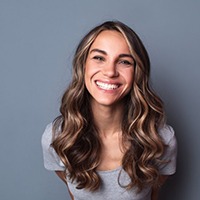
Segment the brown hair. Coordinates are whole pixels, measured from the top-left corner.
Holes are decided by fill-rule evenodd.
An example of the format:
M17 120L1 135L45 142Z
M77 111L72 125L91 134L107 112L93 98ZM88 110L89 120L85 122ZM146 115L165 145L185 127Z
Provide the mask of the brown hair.
M72 81L63 95L60 109L61 115L54 122L54 140L52 145L67 169L66 173L70 180L78 182L77 188L85 188L94 191L98 189L101 183L101 180L96 170L100 162L101 144L97 129L94 124L91 112L89 97L90 95L87 90L84 83L84 66L90 47L98 35L105 30L111 30L120 32L124 37L129 47L131 53L135 61L134 79L132 89L129 94L125 97L126 104L122 124L123 139L124 143L128 140L131 144L125 153L122 162L123 169L127 172L130 177L131 181L128 185L123 186L129 189L136 185L140 190L147 184L153 185L158 178L159 172L157 167L164 150L164 145L158 133L158 128L164 124L165 117L164 113L163 104L161 100L149 86L150 62L147 51L136 33L128 26L118 21L107 21L91 30L81 41L76 50L73 62L73 70Z

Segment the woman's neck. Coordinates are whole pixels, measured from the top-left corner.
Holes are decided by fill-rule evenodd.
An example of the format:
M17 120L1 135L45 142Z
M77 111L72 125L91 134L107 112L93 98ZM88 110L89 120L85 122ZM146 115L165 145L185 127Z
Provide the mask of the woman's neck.
M117 134L121 132L121 125L123 114L124 106L123 104L119 104L115 106L107 106L96 104L92 104L92 109L95 125L96 125L100 135L105 137L112 136L112 135L117 133Z

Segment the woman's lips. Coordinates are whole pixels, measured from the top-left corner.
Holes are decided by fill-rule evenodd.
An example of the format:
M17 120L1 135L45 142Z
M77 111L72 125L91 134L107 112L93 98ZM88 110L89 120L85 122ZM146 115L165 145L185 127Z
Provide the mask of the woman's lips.
M118 88L119 88L120 84L107 83L99 81L95 81L96 85L100 88L106 90L114 90Z

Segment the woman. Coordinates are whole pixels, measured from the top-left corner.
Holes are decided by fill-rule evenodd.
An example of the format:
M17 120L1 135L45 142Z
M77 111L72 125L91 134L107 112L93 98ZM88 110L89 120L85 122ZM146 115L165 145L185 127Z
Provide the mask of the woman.
M72 199L79 200L83 199L136 200L144 200L157 199L159 189L169 175L175 174L176 162L176 140L173 129L165 123L165 116L161 99L149 88L150 63L149 58L146 50L141 41L134 31L126 25L118 21L108 21L92 29L81 41L76 50L73 62L73 72L72 81L63 96L60 109L61 115L54 122L47 126L42 138L42 142L45 167L49 170L54 170L57 174L66 184L68 188Z

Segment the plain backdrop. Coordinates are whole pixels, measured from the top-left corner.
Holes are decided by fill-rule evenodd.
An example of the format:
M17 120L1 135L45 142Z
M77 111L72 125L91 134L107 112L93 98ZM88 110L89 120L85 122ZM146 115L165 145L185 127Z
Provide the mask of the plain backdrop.
M200 134L199 130L200 108L199 104L200 98L200 65L200 26L199 22L200 16L200 1L192 0L82 0L0 0L0 200L9 200L15 199L26 200L44 200L69 199L65 185L59 180L53 172L46 171L43 166L41 143L41 136L46 125L54 119L59 113L60 100L64 90L71 79L71 63L75 49L79 41L90 29L103 21L117 19L132 27L140 36L150 55L152 67L152 85L165 102L168 119L168 123L174 127L179 145L177 172L167 183L162 190L160 200L199 200L200 172Z

